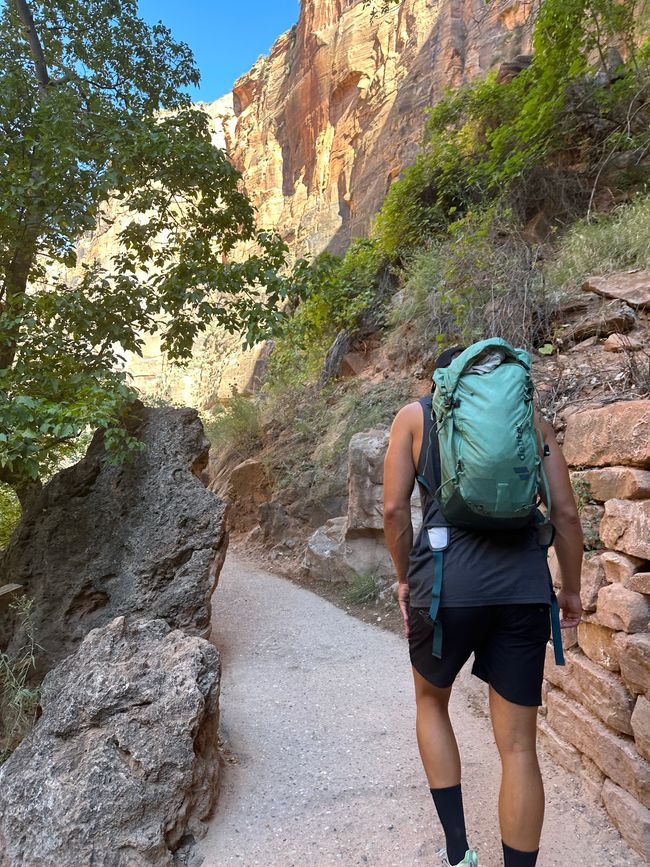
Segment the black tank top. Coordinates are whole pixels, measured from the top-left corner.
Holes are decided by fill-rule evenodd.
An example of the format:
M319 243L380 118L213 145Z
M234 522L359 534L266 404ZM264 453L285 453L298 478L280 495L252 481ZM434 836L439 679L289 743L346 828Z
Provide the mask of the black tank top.
M449 527L450 542L443 555L442 607L471 607L475 606L526 603L551 603L551 582L547 562L547 548L540 544L535 526L509 531L472 531ZM423 415L423 435L417 471L426 484L419 483L423 518L423 524L415 540L410 556L408 576L411 607L429 608L434 575L433 557L429 545L427 530L434 526L446 525L435 495L440 485L440 462L435 424L431 417L432 396L420 399Z

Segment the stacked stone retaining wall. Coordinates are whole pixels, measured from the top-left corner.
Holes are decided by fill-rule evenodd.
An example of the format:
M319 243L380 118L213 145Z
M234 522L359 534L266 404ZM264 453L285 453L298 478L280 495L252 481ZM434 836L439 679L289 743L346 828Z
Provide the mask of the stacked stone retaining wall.
M556 667L549 649L539 733L544 744L559 763L581 777L602 804L628 843L650 860L650 635L648 631L650 608L650 399L614 403L570 415L563 445L585 526L586 551L583 562L582 585L583 618L578 628L565 633L566 667ZM559 579L557 563L551 557L551 572Z

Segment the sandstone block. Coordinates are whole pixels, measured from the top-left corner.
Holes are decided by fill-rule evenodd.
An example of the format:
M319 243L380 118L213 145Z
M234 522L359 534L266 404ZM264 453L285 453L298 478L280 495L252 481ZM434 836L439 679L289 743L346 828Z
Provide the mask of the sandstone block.
M623 585L626 588L635 592L644 594L649 597L650 593L650 572L639 572L630 576L624 580Z
M598 622L602 625L617 630L633 633L646 632L650 615L650 600L643 595L627 589L619 584L608 584L598 592L597 613Z
M220 667L218 651L205 640L172 630L163 620L130 621L121 616L105 626L92 630L77 649L45 677L42 696L43 713L33 730L0 769L2 795L0 864L70 867L91 864L175 865L174 853L185 836L202 836L203 823L214 804L219 777L218 718Z
M641 695L637 699L631 719L631 723L635 742L638 751L646 760L650 761L650 702L645 696Z
M650 307L650 271L640 270L638 271L623 272L605 276L592 276L585 281L582 287L584 291L593 292L603 297L621 300L634 307Z
M572 481L586 484L591 497L601 503L611 499L640 499L650 497L650 471L628 467L606 467L601 469L593 469L582 471L573 471L571 475Z
M541 719L538 722L538 732L541 745L546 751L558 764L574 774L580 773L582 766L580 753L572 746L561 738L548 724L545 720Z
M562 738L591 759L605 775L635 797L646 806L650 806L650 764L638 754L631 741L609 729L585 708L558 691L554 691L548 695L548 723Z
M605 546L645 560L650 559L650 500L636 501L614 499L605 502L605 514L600 525L600 536Z
M606 780L603 787L602 796L605 807L612 820L627 843L637 851L646 861L650 861L650 811L636 800L632 795L610 781Z
M632 735L631 715L634 707L634 698L628 691L618 676L585 656L580 650L573 650L566 653L565 658L566 663L564 667L552 665L552 655L548 653L545 675L550 682L559 687L594 714L607 725L625 734Z
M568 419L563 448L564 455L569 465L576 467L584 466L592 467L630 465L635 467L650 468L650 438L647 433L650 428L650 399L620 402L572 414Z
M595 763L587 755L581 755L581 775L583 786L586 791L598 804L602 803L602 792L605 776Z
M355 378L361 374L365 366L365 359L360 353L350 352L343 357L340 367L340 375L344 378Z
M605 551L600 554L600 558L605 572L605 579L609 582L619 582L624 583L627 578L639 570L644 561L640 558L613 551Z
M314 532L308 541L304 557L301 564L302 571L320 580L331 582L347 582L356 575L371 574L381 577L390 577L394 575L394 567L384 542L382 533L378 532L346 538L346 518L340 517L331 520Z
M620 649L619 656L622 677L630 691L639 694L644 694L650 698L650 634L638 634L626 636Z
M599 555L594 554L583 557L581 576L581 590L580 592L583 609L588 612L596 611L599 590L605 586L606 582L603 566Z
M615 633L612 630L595 623L590 623L583 621L578 625L578 644L585 655L593 661L613 672L617 672L620 668L617 649L613 637Z

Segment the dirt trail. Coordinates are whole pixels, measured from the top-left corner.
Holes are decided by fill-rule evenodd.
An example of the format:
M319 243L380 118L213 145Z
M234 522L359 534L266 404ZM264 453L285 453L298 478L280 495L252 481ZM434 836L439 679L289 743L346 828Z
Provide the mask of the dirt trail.
M414 732L414 708L406 642L398 636L355 619L317 595L248 563L229 558L214 597L214 640L222 653L224 673L221 702L223 735L228 755L217 809L200 848L205 867L329 867L333 865L383 867L431 867L438 864L434 853L443 841L419 759ZM544 758L548 806L539 867L589 865L593 867L629 867L641 863L612 828L604 812L587 798L576 780ZM481 867L498 867L501 863L497 818L498 762L486 713L485 686L464 671L451 702L464 765L464 793L470 842L478 850Z

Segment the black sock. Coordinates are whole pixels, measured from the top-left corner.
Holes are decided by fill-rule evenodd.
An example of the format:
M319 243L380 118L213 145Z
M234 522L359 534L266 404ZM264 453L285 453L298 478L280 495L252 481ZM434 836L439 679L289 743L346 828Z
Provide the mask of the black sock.
M535 867L537 860L539 850L532 852L526 852L515 850L508 846L502 841L504 860L505 867Z
M450 864L457 864L462 861L469 847L467 841L461 788L460 784L452 787L431 789L433 800L445 834L447 855Z

